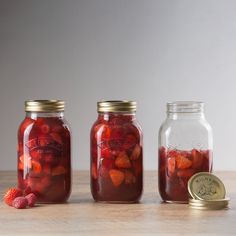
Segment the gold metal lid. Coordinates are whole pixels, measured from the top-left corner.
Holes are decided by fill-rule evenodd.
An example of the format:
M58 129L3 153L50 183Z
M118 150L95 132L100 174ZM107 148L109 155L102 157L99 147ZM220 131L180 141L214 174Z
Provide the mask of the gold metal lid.
M213 210L224 209L228 207L229 201L231 199L227 198L223 198L225 199L206 200L190 199L189 200L189 206L192 208L204 210Z
M25 111L28 112L55 112L64 111L65 106L65 102L61 100L28 100L26 101L25 102Z
M97 103L97 110L99 113L108 112L134 112L136 111L137 103L134 101L118 100L114 100L112 101L102 101Z
M191 196L193 199L206 200L224 199L225 197L226 191L224 185L220 179L216 176L208 172L199 172L191 177L188 182L188 191Z

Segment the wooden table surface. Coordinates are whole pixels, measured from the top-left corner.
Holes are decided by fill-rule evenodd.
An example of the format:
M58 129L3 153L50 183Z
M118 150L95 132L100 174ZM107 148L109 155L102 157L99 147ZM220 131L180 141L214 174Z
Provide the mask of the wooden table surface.
M102 235L157 235L158 232L161 235L236 235L236 172L216 172L216 175L220 177L226 186L227 194L231 199L229 210L208 211L204 211L189 209L187 204L165 204L161 202L157 189L157 179L156 172L145 172L145 178L144 193L141 202L137 204L114 204L94 203L90 195L89 178L89 174L86 170L82 172L75 172L73 176L73 189L71 197L68 203L64 204L42 205L31 209L19 210L9 207L2 202L0 204L0 235ZM16 173L3 171L0 174L0 192L2 196L5 190L16 183Z

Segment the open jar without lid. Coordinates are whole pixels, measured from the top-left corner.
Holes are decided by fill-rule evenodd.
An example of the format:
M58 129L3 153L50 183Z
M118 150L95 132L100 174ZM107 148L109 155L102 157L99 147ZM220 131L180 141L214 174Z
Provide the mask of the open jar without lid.
M204 111L204 103L188 101L186 102L175 102L167 104L167 118L161 126L159 132L159 155L158 160L159 192L163 200L167 202L188 202L188 192L187 188L188 180L196 173L204 171L205 172L212 172L212 159L213 143L211 127L205 118Z

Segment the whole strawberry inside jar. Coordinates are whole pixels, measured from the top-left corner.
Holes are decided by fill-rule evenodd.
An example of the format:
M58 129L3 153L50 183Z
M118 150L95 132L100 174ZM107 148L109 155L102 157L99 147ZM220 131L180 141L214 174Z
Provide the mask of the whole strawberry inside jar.
M36 194L39 203L54 203L65 202L69 197L71 189L71 137L68 125L64 118L64 109L65 105L64 101L58 100L27 100L25 104L26 117L21 124L18 131L18 187L27 193L32 192Z
M91 191L95 201L99 201L115 203L115 202L124 203L137 202L141 197L143 186L143 140L142 132L135 115L136 109L136 102L130 101L104 101L97 104L98 114L98 118L92 127L90 135L91 145Z
M195 173L202 172L212 172L212 155L213 141L211 128L208 122L206 121L204 113L204 103L200 102L184 101L182 102L177 102L167 103L167 117L160 128L159 133L159 165L158 169L159 191L161 198L166 202L187 203L189 199L188 188L187 190L188 181Z

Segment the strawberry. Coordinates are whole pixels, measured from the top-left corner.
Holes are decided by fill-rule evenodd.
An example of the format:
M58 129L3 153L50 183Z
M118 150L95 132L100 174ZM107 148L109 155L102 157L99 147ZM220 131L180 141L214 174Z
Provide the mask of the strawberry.
M66 170L63 166L58 166L52 169L52 176L60 175L65 174Z
M136 137L134 135L130 134L128 134L125 139L123 146L124 149L127 150L133 147L134 145L135 147L135 143L137 143Z
M194 149L191 151L191 152L193 163L193 168L200 168L203 162L203 155L198 150Z
M178 154L176 157L176 162L177 168L182 169L186 169L192 166L192 161L188 159L188 158L183 155Z
M24 164L22 162L18 162L18 170L24 170Z
M114 159L112 158L104 158L100 160L98 173L99 173L101 177L105 178L109 177L109 170L114 168Z
M137 144L136 143L134 150L133 150L130 158L131 160L135 160L139 158L141 153L141 147Z
M101 149L101 156L104 158L110 158L112 155L110 148L106 145L104 145Z
M51 136L54 140L55 141L62 145L63 143L61 136L57 133L55 132L50 133Z
M176 163L175 158L168 158L168 167L167 168L169 177L170 176L172 176L175 172Z
M40 128L41 132L44 134L45 134L49 133L50 129L50 128L47 124L43 124Z
M36 147L37 145L37 138L33 139L32 139L27 142L26 146L31 149L32 148Z
M133 173L129 171L125 171L125 184L134 184L136 182L136 178L133 174Z
M31 164L32 162L32 167L33 171L35 174L39 174L42 170L41 164L39 162L32 160Z
M31 149L29 153L31 158L37 161L40 160L41 160L42 156L42 154L39 150L34 148L35 149Z
M13 200L12 205L13 207L17 209L25 209L27 207L28 203L27 199L24 197L17 197Z
M54 125L56 126L52 127L52 131L55 132L59 133L60 132L64 129L63 128L61 125Z
M97 179L98 176L97 171L96 164L94 163L92 163L91 173L93 178L96 179Z
M38 140L39 145L41 146L45 146L49 145L52 140L53 139L47 136L41 136Z
M25 196L26 200L27 198L28 205L29 207L33 207L35 205L37 198L35 194L33 193L31 193Z
M129 158L125 152L121 152L118 156L115 161L115 165L119 168L131 168L131 163L129 159Z
M55 154L51 153L46 153L42 155L42 159L43 159L46 164L47 162L47 164L52 166L53 164L53 166L58 165L58 164L60 160L60 158L58 158Z
M32 168L31 162L31 158L30 157L23 154L23 155L20 156L19 159L20 160L19 167L22 166L23 166L23 170L25 165L27 168Z
M94 135L96 140L102 140L100 141L108 140L110 137L111 131L108 125L102 124L98 124L94 129L95 135Z
M5 193L4 197L4 201L7 205L11 206L13 201L16 197L19 197L23 195L23 194L22 190L21 190L17 188L11 188Z
M25 118L25 119L21 124L19 128L19 131L22 133L24 133L25 130L29 125L34 123L36 121L28 117Z
M113 140L123 140L124 138L125 133L125 129L120 125L116 125L118 126L114 126L111 130L111 135L110 139Z
M176 158L176 157L178 154L179 153L175 150L169 150L168 153L168 157L172 158Z
M113 184L115 187L119 187L121 185L125 178L125 176L123 172L115 169L111 169L109 172L109 174Z

